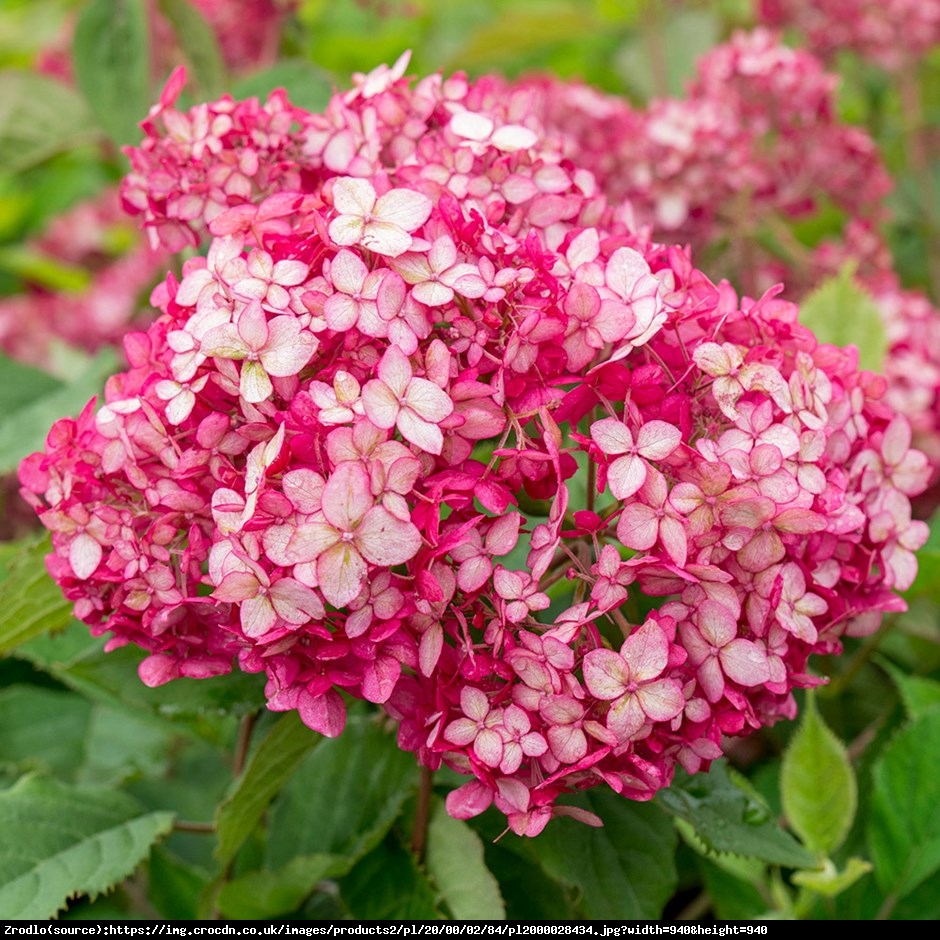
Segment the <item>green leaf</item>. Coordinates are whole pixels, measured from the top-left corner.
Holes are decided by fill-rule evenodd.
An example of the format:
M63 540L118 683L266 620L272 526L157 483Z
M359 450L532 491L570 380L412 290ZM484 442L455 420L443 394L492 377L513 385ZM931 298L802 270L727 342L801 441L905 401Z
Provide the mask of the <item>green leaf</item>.
M131 710L143 716L189 729L213 743L228 743L229 720L256 711L264 705L264 676L238 672L206 679L178 679L158 688L146 687L137 675L138 664L146 654L138 648L129 645L105 654L102 640L90 637L87 627L75 621L63 634L55 637L41 637L18 648L15 653L71 688L96 701L120 710Z
M767 806L754 791L740 787L730 778L726 762L718 761L713 764L709 773L678 779L670 788L660 791L657 801L666 811L690 823L698 836L710 851L754 857L773 864L802 868L815 866L815 858L778 825Z
M261 703L263 682L259 682L259 677L238 672L206 679L181 678L158 688L146 687L137 676L137 665L144 655L140 649L125 647L109 653L99 652L61 669L53 669L52 674L71 687L99 701L118 707L131 707L159 718L187 725L212 740L217 740L214 728L217 720L243 715L257 709Z
M819 715L812 692L807 694L800 723L783 758L781 766L781 796L784 813L789 824L808 848L822 855L829 855L842 844L853 823L857 807L857 787L854 773L843 745Z
M417 781L417 771L412 756L399 750L394 736L377 724L373 717L351 716L341 737L322 741L305 760L283 789L272 810L267 849L267 868L281 869L296 855L336 854L356 861L377 845L391 826Z
M77 782L88 784L116 786L142 775L161 775L165 773L169 755L176 750L177 729L160 724L127 710L118 710L96 703L92 707L89 723L83 745L84 750L83 759L78 769Z
M0 691L0 764L12 765L22 770L44 770L64 778L73 779L83 760L85 739L91 718L92 705L73 693L27 685L18 684Z
M765 866L755 860L753 864L761 866L761 879L742 878L723 864L726 858L722 856L698 857L697 862L704 888L710 901L712 911L717 918L724 920L752 920L767 910L767 898L760 893L767 876Z
M0 908L7 919L43 919L53 917L72 898L86 893L93 897L126 878L148 854L152 845L171 830L174 814L167 812L141 814L139 806L131 798L110 789L73 787L50 779L27 777L10 789L0 793L0 829L4 836L0 851Z
M68 151L97 136L88 108L80 95L64 84L51 78L32 72L5 70L0 72L0 165L6 173L20 173L57 153Z
M0 354L0 414L8 414L59 388L63 383L49 374Z
M854 345L858 348L860 367L881 373L887 345L884 323L880 310L868 292L854 281L852 266L847 265L840 274L825 281L802 302L800 309L800 322L815 333L820 342L841 346Z
M576 918L577 912L571 898L576 892L548 877L529 853L528 848L513 844L519 841L506 836L498 842L492 842L498 834L498 829L488 840L484 833L487 867L497 879L506 907L506 917L511 920L571 920Z
M149 46L145 5L143 0L90 0L81 10L75 29L72 48L72 55L77 83L100 124L117 145L136 143L141 135L138 123L146 117L151 102Z
M238 99L256 97L263 102L277 88L285 89L290 100L294 105L313 112L323 111L333 94L333 83L327 75L309 62L297 59L285 59L270 68L254 73L235 83L231 93Z
M118 358L114 350L105 348L92 359L86 368L73 382L57 384L45 394L11 413L5 413L0 419L0 474L14 471L22 458L34 452L42 449L49 429L53 422L65 415L75 414L93 396L99 392L106 378L118 370Z
M178 42L187 60L200 100L211 100L219 97L225 89L225 65L216 34L195 6L184 0L159 0L160 10L172 25Z
M306 726L296 712L290 712L281 717L253 754L243 774L236 783L230 795L219 806L215 817L218 839L216 854L223 868L231 862L239 848L257 826L272 800L295 771L309 751L320 742L321 737Z
M893 899L903 898L940 868L940 774L936 771L940 752L940 709L934 708L909 724L896 735L873 767L873 793L867 834L870 853L879 886Z
M452 818L447 814L443 801L435 800L427 833L426 867L454 917L459 920L505 920L506 914L498 883L486 866L483 843L478 835L464 821Z
M350 872L338 882L342 900L353 917L359 920L443 920L436 904L435 891L419 867L413 854L403 846L394 833L390 831L383 841L358 862Z
M610 792L591 791L578 797L575 804L598 815L604 822L603 828L594 828L570 818L554 819L543 833L531 841L531 854L550 877L578 889L581 894L580 906L584 915L590 919L621 918L651 919L660 917L664 906L675 890L677 880L674 859L677 836L669 818L655 805L630 801Z
M0 608L0 654L6 653L24 642L45 632L62 628L71 620L73 604L64 598L59 588L47 573L43 558L51 551L51 542L47 533L19 542L19 549L15 555L0 563L0 581L3 587L4 604Z
M853 856L849 858L844 871L839 872L833 864L828 860L822 871L798 871L793 873L792 880L795 884L809 889L826 897L834 897L847 889L862 877L873 870L870 862Z
M940 704L940 682L924 677L910 675L884 657L877 657L878 664L888 673L898 689L907 715L911 719L916 719Z
M46 290L76 293L86 288L92 279L92 272L78 264L70 264L60 259L52 257L34 248L21 245L14 245L0 249L0 270L7 272L21 280ZM8 363L14 362L4 356L0 368L4 373L8 372ZM3 375L3 383L7 384L11 379L11 375Z
M223 884L216 899L216 905L221 913L231 919L267 919L293 912L323 879L345 874L351 866L350 860L342 856L322 854L297 856L277 871L255 870Z
M751 856L742 856L729 853L718 853L711 851L698 835L692 825L685 820L675 817L674 823L680 836L698 855L706 870L710 866L718 869L734 878L736 883L743 882L755 888L762 886L766 878L767 864Z
M149 900L163 917L172 920L186 920L197 919L199 915L199 895L210 879L208 873L197 866L187 863L168 850L164 843L154 847L151 853L149 871Z

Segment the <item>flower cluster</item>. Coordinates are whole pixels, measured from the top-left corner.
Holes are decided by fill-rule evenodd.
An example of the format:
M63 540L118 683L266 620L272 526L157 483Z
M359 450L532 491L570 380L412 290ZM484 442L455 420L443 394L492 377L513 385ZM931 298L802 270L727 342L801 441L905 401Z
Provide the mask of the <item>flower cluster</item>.
M841 50L852 50L889 71L895 71L914 61L940 40L940 4L935 0L810 0L759 0L758 9L763 21L772 27L795 26L804 35L813 51L822 58L830 58Z
M399 744L432 769L444 764L470 777L446 802L452 815L467 819L495 803L515 832L534 836L559 812L599 820L556 802L564 793L603 784L632 799L649 799L680 765L695 772L720 755L722 735L742 734L795 712L792 688L814 684L806 665L810 654L838 650L841 636L869 633L912 580L927 527L911 520L910 503L930 475L926 458L910 447L911 427L884 402L885 381L858 369L855 353L819 344L776 290L750 300L694 269L688 250L658 246L634 226L630 207L609 201L539 117L531 89L508 90L499 79L431 76L411 86L402 61L360 77L319 116L299 112L280 94L266 104L225 100L181 113L174 108L175 79L148 122L127 193L154 235L172 247L211 232L207 256L192 258L153 294L162 316L125 343L130 368L107 383L104 404L53 426L45 451L23 461L20 481L54 539L48 568L94 633L147 650L139 674L149 685L240 669L265 675L269 708L297 711L308 726L328 736L342 733L349 696L381 705L399 724Z
M780 243L782 252L797 252L799 262L808 251L794 245L787 223L804 218L824 206L843 210L852 225L871 230L884 218L884 199L892 185L872 140L865 132L839 120L834 94L836 80L812 54L784 46L770 30L758 29L748 33L740 32L699 59L695 78L684 97L655 99L642 111L588 88L552 79L523 80L521 86L535 95L534 107L552 133L563 137L567 157L593 171L602 190L611 201L630 200L638 224L650 226L658 238L691 244L696 251L715 254L715 246L727 243L735 268L745 269L749 289L762 290L778 280L780 271L757 246L757 236ZM820 273L815 262L799 273L804 283Z
M888 244L880 231L891 180L870 136L838 119L835 95L836 80L813 55L788 48L764 28L738 34L700 59L695 80L685 98L655 100L643 111L581 85L550 79L526 79L518 86L535 94L533 108L550 133L562 139L566 157L591 170L609 201L629 200L636 224L647 227L656 239L687 243L717 271L756 294L783 280L790 295L799 297L849 264L882 308L889 346L883 370L889 381L889 403L910 418L917 431L916 445L927 453L934 469L930 497L922 505L928 510L940 500L940 346L934 338L940 315L921 295L899 291ZM792 233L792 224L820 212L842 214L834 232L813 248L801 244Z

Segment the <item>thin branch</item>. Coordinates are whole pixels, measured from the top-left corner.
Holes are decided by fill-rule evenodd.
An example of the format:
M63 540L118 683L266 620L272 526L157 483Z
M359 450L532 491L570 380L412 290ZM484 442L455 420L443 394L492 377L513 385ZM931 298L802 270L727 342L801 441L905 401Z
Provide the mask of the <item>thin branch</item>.
M199 834L212 834L216 832L216 827L214 823L210 822L203 822L179 820L174 822L172 827L174 831Z
M247 758L251 738L254 728L259 716L259 712L255 711L243 717L240 724L233 760L233 773L236 777L240 775L244 769Z
M412 850L419 863L423 863L425 853L431 801L433 789L433 771L429 768L422 766L420 770L420 779L417 799L412 837Z

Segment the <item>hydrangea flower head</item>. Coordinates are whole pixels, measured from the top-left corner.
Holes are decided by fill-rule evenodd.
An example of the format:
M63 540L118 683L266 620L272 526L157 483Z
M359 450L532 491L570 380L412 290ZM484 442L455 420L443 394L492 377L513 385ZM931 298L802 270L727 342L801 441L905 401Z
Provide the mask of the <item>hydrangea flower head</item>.
M594 175L568 159L564 140L546 128L525 89L508 92L499 80L432 76L412 85L397 66L363 77L319 114L302 112L277 93L268 103L223 101L201 107L229 116L210 149L165 134L175 112L174 85L148 120L125 193L155 240L172 248L206 239L209 249L154 293L161 314L147 332L127 338L128 369L108 382L104 403L54 425L44 451L23 461L20 481L54 538L49 569L92 631L147 650L140 677L149 684L240 669L265 674L269 708L296 709L311 729L340 735L349 696L378 704L399 723L399 744L430 769L445 764L470 778L446 802L451 814L467 819L494 804L517 834L537 835L572 791L603 785L631 799L650 799L680 765L695 772L720 755L721 736L748 732L794 712L793 687L808 684L808 656L838 650L841 636L869 632L914 576L913 555L927 533L908 511L930 470L910 444L908 425L884 403L885 382L858 369L853 353L819 344L775 290L751 300L695 270L688 251L657 245L599 191ZM654 605L634 623L631 602L641 594Z

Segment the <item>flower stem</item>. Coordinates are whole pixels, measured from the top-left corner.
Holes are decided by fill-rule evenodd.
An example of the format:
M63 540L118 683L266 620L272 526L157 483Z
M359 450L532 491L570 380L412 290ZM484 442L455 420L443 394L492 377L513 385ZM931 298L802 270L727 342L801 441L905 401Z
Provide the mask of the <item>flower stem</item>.
M420 770L420 778L412 837L412 850L419 863L423 863L425 854L431 799L433 788L433 771L429 768L422 766Z
M924 130L925 124L917 61L907 64L899 73L898 84L903 130L908 144L909 164L918 189L921 212L921 227L927 264L927 273L931 292L934 302L940 300L940 247L937 237L940 232L940 221L937 217L938 209L938 195Z
M242 772L246 762L252 734L260 713L256 711L243 716L240 725L233 760L233 776L238 777Z

